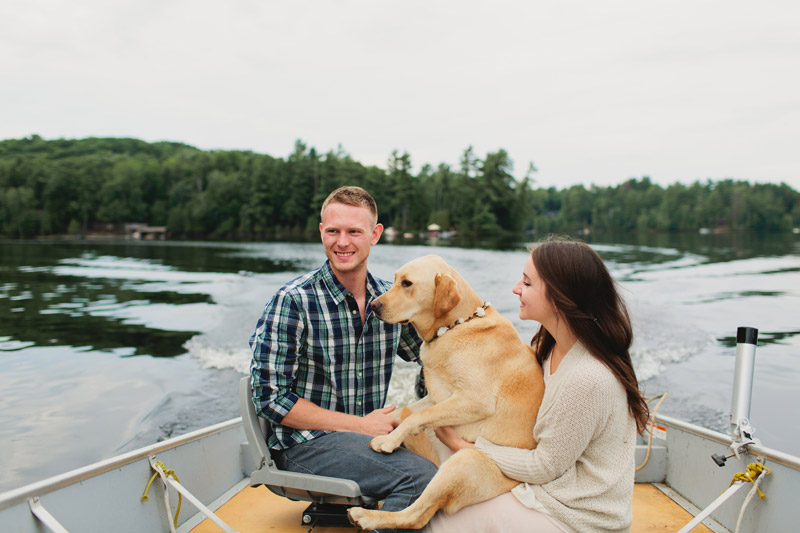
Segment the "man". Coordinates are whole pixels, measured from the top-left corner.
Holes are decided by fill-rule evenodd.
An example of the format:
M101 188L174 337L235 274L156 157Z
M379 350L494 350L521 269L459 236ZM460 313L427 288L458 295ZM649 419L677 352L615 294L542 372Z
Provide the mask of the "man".
M395 354L407 360L418 360L420 340L411 327L380 322L368 304L392 285L372 276L367 269L367 260L371 249L379 240L384 227L377 222L377 207L372 197L360 187L342 187L332 192L322 205L320 231L327 260L323 266L290 282L280 289L267 305L250 342L254 354L251 368L254 402L259 415L268 419L274 430L269 443L279 468L355 480L364 494L384 500L383 510L394 511L404 509L416 499L436 472L436 467L429 461L403 448L392 454L382 455L371 450L368 445L372 437L389 433L398 423L390 414L396 406L384 407Z

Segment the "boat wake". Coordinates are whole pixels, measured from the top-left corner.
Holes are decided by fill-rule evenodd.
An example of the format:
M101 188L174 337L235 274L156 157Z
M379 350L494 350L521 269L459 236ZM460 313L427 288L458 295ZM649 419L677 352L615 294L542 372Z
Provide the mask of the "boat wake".
M221 346L210 341L203 335L198 335L190 339L183 345L187 352L200 361L204 368L225 369L233 369L242 374L249 374L250 363L252 356L252 352L247 348L227 346Z

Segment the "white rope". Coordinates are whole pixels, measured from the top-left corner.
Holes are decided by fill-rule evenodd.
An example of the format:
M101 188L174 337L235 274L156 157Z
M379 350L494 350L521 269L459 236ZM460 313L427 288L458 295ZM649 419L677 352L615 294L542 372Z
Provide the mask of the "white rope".
M201 512L221 528L227 533L237 533L229 526L192 494L180 483L167 477L161 467L154 463L153 458L151 458L151 464L153 469L157 471L165 484L173 487L185 497ZM171 532L175 533L167 495L165 497L169 518ZM169 492L165 489L165 495Z
M167 519L170 530L171 533L177 533L174 524L174 519L171 511L171 507L169 499L169 492L167 486L168 479L164 471L160 467L155 464L155 458L151 456L149 459L152 468L157 472L164 483L163 497L167 515Z
M655 420L659 407L667 397L667 392L657 395L650 398L646 399L647 404L653 400L660 398L648 418L648 422L646 431L648 434L648 439L646 455L641 465L637 466L634 470L637 472L644 468L648 462L650 457L653 437L653 432L656 426L656 420Z
M54 516L48 512L41 503L39 497L28 498L29 507L36 518L50 531L54 533L69 533L57 520Z
M735 529L735 533L739 533L746 509L753 497L758 491L760 485L767 474L766 470L760 473L757 478L754 482L754 487L750 490L743 503L737 520L737 524Z
M728 488L728 489L708 506L704 509L691 521L681 529L680 529L678 533L686 533L692 530L698 525L718 507L721 505L745 484L741 481L737 481Z

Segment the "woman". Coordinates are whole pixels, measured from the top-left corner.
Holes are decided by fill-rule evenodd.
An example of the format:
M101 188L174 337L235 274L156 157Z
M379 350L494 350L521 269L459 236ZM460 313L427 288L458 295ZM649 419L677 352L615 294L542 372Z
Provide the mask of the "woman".
M453 515L437 514L424 531L432 533L459 531L491 532L542 531L628 531L631 525L636 433L643 431L649 414L647 405L639 390L629 351L632 339L632 329L626 309L613 280L599 255L585 243L551 238L533 249L512 292L520 298L520 319L538 321L540 326L531 343L544 372L545 392L533 433L538 445L534 450L498 446L482 438L473 444L463 440L450 428L437 428L438 438L454 451L474 447L488 454L507 476L521 482L511 493L465 508Z

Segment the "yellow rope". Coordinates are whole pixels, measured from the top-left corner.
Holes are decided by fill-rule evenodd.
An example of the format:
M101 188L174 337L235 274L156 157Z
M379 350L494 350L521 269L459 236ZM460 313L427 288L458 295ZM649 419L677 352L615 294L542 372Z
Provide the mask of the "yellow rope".
M754 484L759 475L763 472L767 475L771 475L771 470L760 463L750 463L745 472L736 473L733 477L731 484L732 486L736 481L749 482ZM764 493L758 488L758 492L761 499L765 499Z
M181 483L174 471L166 467L163 462L159 460L153 465L160 467L164 473L165 477L171 476L179 483ZM159 472L155 471L147 483L144 493L141 499L144 502L149 501L148 492L153 482L159 474ZM182 495L178 492L179 499L174 519L174 524L177 529L178 519L182 503Z

